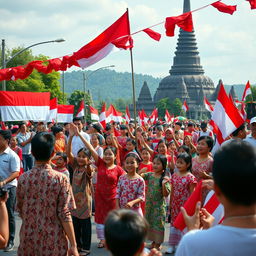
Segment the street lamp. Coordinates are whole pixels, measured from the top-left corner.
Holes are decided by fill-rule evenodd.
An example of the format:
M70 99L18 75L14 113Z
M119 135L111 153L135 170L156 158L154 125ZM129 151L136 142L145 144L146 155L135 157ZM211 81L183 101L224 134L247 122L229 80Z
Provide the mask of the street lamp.
M87 76L85 72L83 72L83 86L84 98L84 102L85 102L86 86L88 78L93 74L98 71L102 69L111 68L111 67L115 67L115 65L111 65L107 66L101 67L95 70L88 75ZM85 109L84 107L85 113L84 113L86 117L86 107Z
M28 49L35 46L42 44L52 43L57 42L57 43L64 42L65 40L61 38L53 40L52 40L40 42L35 44L33 44L19 51L12 56L7 60L5 60L5 39L2 39L2 69L5 69L7 64L15 57L20 54L27 50ZM6 81L4 80L2 84L3 84L3 91L6 91Z

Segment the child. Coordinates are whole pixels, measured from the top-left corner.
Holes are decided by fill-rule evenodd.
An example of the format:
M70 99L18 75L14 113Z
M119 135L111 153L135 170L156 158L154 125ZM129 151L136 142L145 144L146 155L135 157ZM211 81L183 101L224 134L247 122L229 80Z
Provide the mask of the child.
M131 209L139 213L142 217L143 215L141 205L141 204L145 199L145 183L142 177L137 174L136 172L138 168L140 160L137 154L133 153L130 153L126 155L125 160L125 169L127 173L119 178L119 179L117 187L116 204L116 209L123 208Z
M78 133L77 128L74 124L71 124L71 128L76 129L76 132L90 152L95 161L97 168L97 182L95 194L95 216L96 228L97 236L100 241L98 244L98 248L104 248L104 225L105 219L108 213L116 207L116 190L119 177L125 174L124 170L119 166L115 164L116 156L116 152L117 152L115 147L105 147L103 154L103 159L100 158L95 150L91 144Z
M190 169L191 169L192 159L190 155L186 153L182 153L178 155L176 163L177 172L174 173L171 178L171 193L170 204L171 220L171 224L169 240L169 247L166 252L166 254L170 254L174 252L181 238L181 231L180 231L173 227L173 224L180 211L180 207L183 206L186 201L190 195L193 191L197 183L195 177L191 174Z
M112 256L134 256L138 255L143 256L158 256L163 255L154 249L149 252L144 248L145 240L147 235L148 225L146 221L143 217L130 210L122 209L112 211L108 216L105 223L105 233L106 241L105 241L107 249L110 251Z
M92 212L91 208L92 200L92 182L91 182L93 171L90 160L91 155L89 150L85 148L81 148L78 152L76 157L73 156L72 151L72 140L75 134L78 134L72 125L70 129L70 134L68 142L67 151L70 163L74 171L73 174L72 184L72 188L76 205L76 209L72 213L74 227L77 245L80 255L90 255L92 225L91 227L91 216Z
M65 153L61 152L57 152L55 156L52 160L54 160L55 164L53 167L54 170L62 173L66 175L68 178L69 180L69 172L67 168L67 155Z
M142 176L146 182L148 180L148 190L146 196L147 199L146 204L146 213L145 217L148 221L149 225L148 239L152 241L151 247L160 250L160 247L164 240L164 229L166 214L166 203L164 198L168 196L170 192L170 188L169 179L165 174L167 163L167 158L163 155L155 155L153 162L153 173L149 172L150 173L143 173Z

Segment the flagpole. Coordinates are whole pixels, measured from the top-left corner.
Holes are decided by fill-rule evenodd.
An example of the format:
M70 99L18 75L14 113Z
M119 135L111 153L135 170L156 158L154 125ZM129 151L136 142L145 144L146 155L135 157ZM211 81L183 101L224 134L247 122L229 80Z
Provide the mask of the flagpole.
M132 78L132 84L133 96L133 100L134 116L135 130L135 134L136 146L138 146L137 130L137 126L136 113L137 112L136 109L136 102L135 89L135 85L134 74L133 57L132 48L131 46L130 51L131 68ZM129 18L129 12L127 7L128 20Z

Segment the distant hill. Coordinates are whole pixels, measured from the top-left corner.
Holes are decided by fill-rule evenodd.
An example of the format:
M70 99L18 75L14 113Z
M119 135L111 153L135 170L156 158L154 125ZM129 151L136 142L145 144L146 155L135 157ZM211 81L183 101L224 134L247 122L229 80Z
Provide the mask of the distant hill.
M132 99L132 82L131 73L127 72L117 72L113 70L106 69L102 69L94 73L90 70L86 71L79 71L65 72L65 93L71 94L75 90L79 90L83 91L83 72L87 76L86 83L86 90L89 89L95 101L115 100L119 98L128 99ZM138 98L141 89L144 81L146 81L150 90L152 98L162 78L156 78L150 75L140 74L135 74L135 84L136 98ZM234 87L239 100L241 99L245 84L235 84ZM232 85L225 85L225 88L228 94Z
M83 90L83 72L87 75L86 84L86 90L89 89L93 97L93 100L99 101L100 100L112 99L114 100L118 98L128 99L132 99L132 82L131 73L125 72L123 73L114 71L114 70L103 69L93 73L90 70L86 71L81 71L65 72L65 92L69 94L76 90ZM149 75L135 74L135 86L136 98L137 98L145 80L148 85L151 92L151 96L153 97L157 87L158 87L161 78L155 78Z

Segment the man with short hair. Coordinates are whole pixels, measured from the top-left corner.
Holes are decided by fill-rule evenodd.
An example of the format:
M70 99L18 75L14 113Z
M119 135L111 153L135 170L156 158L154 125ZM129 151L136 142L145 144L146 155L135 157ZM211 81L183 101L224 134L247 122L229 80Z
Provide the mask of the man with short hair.
M253 117L250 121L250 126L251 134L246 137L245 141L246 141L252 145L252 146L256 147L256 117Z
M80 149L85 147L83 142L82 141L79 136L75 135L72 140L72 153L74 156L75 158L77 155L77 153ZM90 136L86 133L83 130L83 125L82 118L76 117L74 119L73 117L73 122L78 128L80 134L88 141L90 141Z
M33 137L34 134L32 132L28 132L27 129L27 127L25 123L21 123L19 126L20 131L17 135L17 137L18 143L22 150L22 161L24 172L26 172L32 168L33 164L33 158L31 152L31 141Z
M192 217L188 216L184 208L181 209L187 225L189 232L183 237L174 256L185 256L189 255L198 256L214 256L218 255L227 256L238 256L242 255L251 256L256 255L256 185L256 149L247 142L240 140L234 140L218 150L214 156L213 170L214 190L219 201L224 207L225 216L222 224L206 230L199 230L200 222L200 209L198 205L196 212ZM208 213L204 218L211 218Z
M17 177L19 176L20 166L20 160L18 156L14 151L9 148L9 142L11 138L11 134L10 130L0 130L0 187L6 189L8 192L8 197L6 205L8 211L9 225L9 229L10 233L7 248L6 246L5 251L9 251L13 250L14 245L15 231L15 218L14 213L16 198Z

